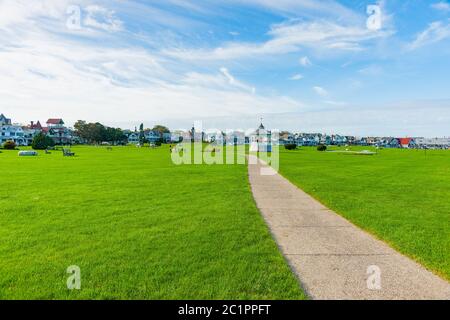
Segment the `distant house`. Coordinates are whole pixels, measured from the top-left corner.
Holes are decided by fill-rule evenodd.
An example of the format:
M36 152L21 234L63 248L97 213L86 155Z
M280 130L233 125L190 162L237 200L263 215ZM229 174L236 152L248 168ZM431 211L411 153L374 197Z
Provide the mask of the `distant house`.
M13 124L11 123L11 119L5 117L4 114L0 114L0 126L9 125Z
M70 130L66 127L65 128L65 124L63 120L58 118L52 118L47 120L47 127L42 128L43 132L45 132L48 136L54 140L55 144L68 144L72 143L72 135Z
M422 149L450 149L450 138L416 138L414 139L416 147Z
M414 142L412 138L398 138L399 144L401 148L408 149L413 147L413 142Z
M25 134L23 129L21 125L16 124L12 124L12 121L3 114L0 114L0 145L8 141L14 141L18 145L22 146L26 146L28 143L27 139L25 138Z
M43 131L43 128L39 121L38 120L35 124L32 120L30 124L30 125L22 127L24 132L24 136L27 141L27 145L31 145L32 141L35 136Z
M330 145L332 144L332 140L331 136L325 135L323 135L320 142L321 144Z
M159 131L149 130L145 130L144 133L144 138L150 143L155 143L159 141L161 141L162 137Z
M400 143L399 139L395 138L391 138L388 142L386 146L386 147L391 148L400 148Z
M172 140L172 134L169 132L165 132L161 134L161 132L156 130L145 130L144 133L144 139L150 143L155 143L159 141L166 143L170 143Z
M321 134L307 133L303 133L301 134L297 134L295 137L296 144L299 146L316 146L320 143L321 139Z
M127 139L128 139L128 143L131 144L139 144L139 133L137 132L131 132L130 134L129 132Z
M367 145L372 146L377 144L377 138L375 137L367 137L366 140Z
M24 136L24 132L22 127L19 125L15 125L9 124L11 125L4 125L0 126L0 143L2 144L6 142L7 141L14 141L17 145L24 146L28 145L28 141L27 140Z
M339 145L337 146L345 145L347 142L347 138L345 136L337 135L332 135L331 138L331 144L334 145Z
M286 133L282 135L281 135L279 140L279 144L282 145L292 144L296 144L296 140L294 135L290 133Z
M345 136L347 142L346 144L350 145L355 144L355 142L356 138L353 136Z

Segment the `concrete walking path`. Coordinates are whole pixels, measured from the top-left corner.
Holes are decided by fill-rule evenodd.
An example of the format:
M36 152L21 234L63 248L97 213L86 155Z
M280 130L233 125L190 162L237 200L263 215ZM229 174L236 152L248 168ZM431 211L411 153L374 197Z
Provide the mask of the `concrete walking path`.
M427 270L417 263L399 253L327 208L278 174L270 175L260 175L261 168L268 168L258 161L257 165L249 165L249 177L254 199L281 250L291 267L298 277L307 294L313 299L415 299L450 299L450 284ZM256 162L255 156L250 156L252 161Z

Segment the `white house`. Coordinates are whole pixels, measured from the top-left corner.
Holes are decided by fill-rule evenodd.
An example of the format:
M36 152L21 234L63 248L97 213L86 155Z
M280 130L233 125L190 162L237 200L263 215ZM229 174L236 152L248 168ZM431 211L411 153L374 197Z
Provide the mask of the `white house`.
M139 142L139 133L135 132L133 132L128 135L128 143L131 144L138 144Z
M150 143L156 143L156 142L161 140L161 135L159 131L147 130L145 131L144 132L144 136L146 140Z

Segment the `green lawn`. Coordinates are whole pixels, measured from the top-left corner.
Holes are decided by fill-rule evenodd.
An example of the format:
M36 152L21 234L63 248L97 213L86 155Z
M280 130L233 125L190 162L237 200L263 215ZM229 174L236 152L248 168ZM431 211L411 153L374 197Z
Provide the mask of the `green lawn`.
M450 151L397 150L391 149L380 150L378 155L372 156L348 155L324 152L319 152L314 148L302 148L296 151L280 150L280 173L308 193L352 222L387 242L393 247L444 277L450 280Z
M158 149L127 147L116 147L111 151L98 147L74 147L77 157L65 159L60 152L54 151L50 156L42 153L36 158L19 158L16 151L3 150L0 154L1 175L0 210L0 298L5 299L279 299L301 299L305 298L296 280L273 240L253 201L248 182L246 165L190 165L176 166L172 164L168 147ZM82 287L81 291L69 291L66 286L66 268L71 265L78 265L81 269Z

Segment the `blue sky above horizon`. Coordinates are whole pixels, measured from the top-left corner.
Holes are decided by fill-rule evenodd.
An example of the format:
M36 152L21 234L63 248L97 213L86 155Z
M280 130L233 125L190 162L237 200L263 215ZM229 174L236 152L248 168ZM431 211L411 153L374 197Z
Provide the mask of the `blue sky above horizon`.
M299 0L224 0L184 1L180 0L128 1L43 0L30 2L22 0L0 0L0 111L19 122L62 116L69 123L82 119L129 128L143 122L148 126L163 122L174 128L185 128L197 120L203 120L204 127L235 129L253 127L262 116L269 127L294 131L323 132L361 135L450 136L450 5L448 1L400 0L369 1ZM381 30L367 29L367 6L377 4L382 10ZM80 8L80 24L73 20L75 9Z

